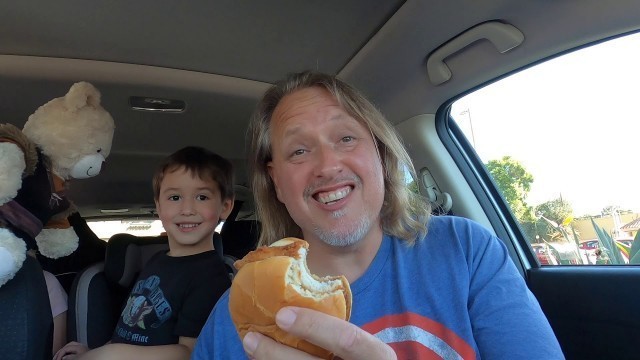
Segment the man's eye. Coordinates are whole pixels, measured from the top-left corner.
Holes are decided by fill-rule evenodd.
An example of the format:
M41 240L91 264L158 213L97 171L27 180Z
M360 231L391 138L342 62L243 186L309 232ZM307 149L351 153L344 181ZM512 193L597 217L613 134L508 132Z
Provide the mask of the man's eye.
M180 196L178 195L171 195L173 196L169 196L168 200L172 201L176 201L180 200Z
M302 155L307 151L303 149L298 149L296 150L291 154L294 156L298 156Z
M345 143L346 143L354 141L356 139L352 136L345 136L340 140Z

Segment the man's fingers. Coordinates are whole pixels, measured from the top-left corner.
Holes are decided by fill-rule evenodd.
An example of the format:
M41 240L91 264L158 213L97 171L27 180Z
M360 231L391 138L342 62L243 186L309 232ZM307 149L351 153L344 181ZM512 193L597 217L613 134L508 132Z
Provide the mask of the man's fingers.
M309 309L290 307L285 307L279 311L276 317L277 324L284 330L296 336L307 340L332 352L337 356L345 360L372 359L396 359L395 353L389 346L365 331L352 324L337 318Z
M309 360L316 360L319 359L308 354L277 342L268 337L261 334L260 333L250 332L243 338L243 347L251 359L261 360L274 359L286 359Z

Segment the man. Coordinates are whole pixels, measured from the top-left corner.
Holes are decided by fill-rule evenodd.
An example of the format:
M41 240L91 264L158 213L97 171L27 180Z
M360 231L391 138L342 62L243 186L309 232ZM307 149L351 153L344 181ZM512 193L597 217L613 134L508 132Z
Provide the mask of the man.
M261 244L268 244L287 236L299 236L309 242L308 266L317 276L344 274L351 283L353 298L351 324L307 309L287 307L279 311L276 321L281 328L331 351L343 359L448 358L561 359L563 355L550 327L539 306L511 261L503 243L485 229L468 220L454 217L430 217L428 204L406 187L405 168L415 175L410 159L393 129L375 107L348 85L326 74L301 73L275 85L265 94L256 111L249 129L251 174L258 215L262 223ZM303 354L257 333L248 333L241 342L233 331L226 294L214 309L197 342L192 358L236 358L246 356L257 359L305 358Z

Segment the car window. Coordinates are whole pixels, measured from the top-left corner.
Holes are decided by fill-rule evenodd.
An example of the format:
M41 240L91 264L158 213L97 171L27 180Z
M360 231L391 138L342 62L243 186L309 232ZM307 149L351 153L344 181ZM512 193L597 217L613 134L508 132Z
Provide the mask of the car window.
M103 240L108 241L111 236L120 233L128 233L139 237L144 236L158 236L165 232L164 227L159 219L125 219L123 220L88 220L87 224L98 237ZM216 227L215 231L219 233L224 223L223 221Z
M128 233L137 236L157 236L165 231L160 220L154 219L144 220L134 219L136 220L126 219L124 220L102 220L98 221L94 220L88 220L87 224L98 237L106 241L114 234L123 233Z
M640 255L636 255L640 242L634 240L640 226L640 193L637 189L636 161L640 128L640 111L638 107L640 75L640 34L636 33L590 46L529 68L460 98L451 105L450 117L462 131L486 167L520 225L541 265L587 265L606 264L619 265L640 263Z

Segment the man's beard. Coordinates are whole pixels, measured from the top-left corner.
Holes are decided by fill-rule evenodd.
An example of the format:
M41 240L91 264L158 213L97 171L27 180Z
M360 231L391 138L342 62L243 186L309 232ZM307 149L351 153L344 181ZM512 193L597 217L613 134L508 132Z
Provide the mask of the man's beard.
M347 214L345 210L337 210L331 214L334 219L338 219L338 225L330 229L326 229L319 227L317 223L313 223L313 232L319 239L330 246L341 247L347 247L356 244L365 237L368 233L375 217L365 211L358 220L352 221L346 218ZM332 183L344 181L350 181L354 183L354 190L362 187L363 183L361 178L354 174L352 175L344 176L328 181L319 181L306 188L303 195L306 200L310 199L316 190L318 188Z
M335 227L332 229L323 229L315 225L314 230L315 235L322 241L330 246L341 247L346 247L356 244L363 239L370 229L373 220L366 214L365 214L356 222L351 224L351 226L346 230L339 231L345 228L342 223L350 220L343 219L340 225ZM334 218L342 218L346 215L343 210L335 212L332 214Z

